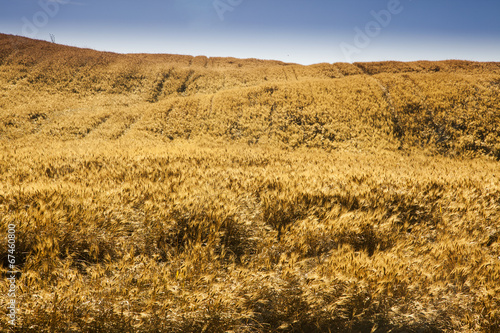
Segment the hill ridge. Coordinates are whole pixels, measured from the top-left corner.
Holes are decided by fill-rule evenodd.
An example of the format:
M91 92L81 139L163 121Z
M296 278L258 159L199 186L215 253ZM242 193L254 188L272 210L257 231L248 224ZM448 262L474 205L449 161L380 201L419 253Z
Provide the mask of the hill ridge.
M193 138L205 136L252 143L271 142L294 148L304 146L330 149L351 146L370 147L380 145L427 148L443 154L485 154L500 159L500 63L485 63L455 60L444 61L347 63L319 64L307 66L255 59L215 58L162 54L119 54L65 46L42 41L0 34L0 76L4 98L0 132L6 138L22 138L28 133L43 133L65 139L86 137L86 131L93 131L93 123L103 118L110 119L102 128L116 117L134 119L134 129L171 140L178 138ZM80 108L82 104L91 108L77 123L61 111ZM59 126L41 120L61 116ZM129 120L120 120L126 129ZM23 104L21 96L32 100ZM120 107L110 112L113 103Z

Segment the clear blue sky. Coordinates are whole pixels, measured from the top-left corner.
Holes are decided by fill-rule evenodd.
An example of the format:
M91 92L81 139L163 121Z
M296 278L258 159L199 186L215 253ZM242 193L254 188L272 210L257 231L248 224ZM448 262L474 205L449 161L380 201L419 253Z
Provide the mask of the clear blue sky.
M57 43L123 53L167 53L248 58L274 59L305 64L328 62L397 60L401 61L459 59L483 61L500 61L500 0L461 1L457 0L243 0L9 0L0 0L0 32L48 40L50 33L54 34Z

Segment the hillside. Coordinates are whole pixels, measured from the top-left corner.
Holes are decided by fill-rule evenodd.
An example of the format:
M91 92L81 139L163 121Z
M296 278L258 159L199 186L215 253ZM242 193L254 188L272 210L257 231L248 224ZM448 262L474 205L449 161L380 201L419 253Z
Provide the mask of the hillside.
M2 94L1 137L12 139L32 134L74 140L98 129L96 135L114 140L133 124L136 130L170 139L199 137L205 135L241 142L270 142L292 147L334 148L347 145L372 146L387 142L398 146L423 147L447 154L480 153L500 158L500 115L500 63L476 63L460 61L396 63L321 64L305 66L269 61L165 55L123 55L78 49L44 42L2 35L0 62ZM120 105L119 110L109 110L108 105ZM109 131L109 127L115 128L118 132Z
M15 262L21 273L17 274L17 312L15 332L467 332L500 332L500 88L500 63L479 63L466 61L353 63L302 65L252 59L215 58L168 55L106 53L0 34L0 234L6 235L15 228ZM8 332L7 306L0 307L0 331ZM1 250L3 276L8 276L7 250ZM9 249L9 238L1 236L0 249ZM2 290L10 290L6 278L0 281ZM3 292L0 304L8 304L9 298Z

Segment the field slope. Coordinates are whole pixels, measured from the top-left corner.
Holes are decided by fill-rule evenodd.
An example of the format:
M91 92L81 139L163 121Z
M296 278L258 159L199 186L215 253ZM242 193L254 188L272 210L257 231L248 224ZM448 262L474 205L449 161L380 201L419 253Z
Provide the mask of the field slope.
M481 63L451 60L438 62L325 63L309 66L251 59L193 57L180 55L116 54L64 46L0 33L0 252L1 260L0 331L8 332L8 225L15 225L15 257L17 268L17 332L500 332L500 63Z

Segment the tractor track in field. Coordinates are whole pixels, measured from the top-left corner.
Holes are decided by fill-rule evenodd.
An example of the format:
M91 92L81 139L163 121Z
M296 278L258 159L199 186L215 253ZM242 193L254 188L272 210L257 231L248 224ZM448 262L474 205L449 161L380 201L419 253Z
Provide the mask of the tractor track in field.
M143 118L141 117L131 117L131 121L125 124L124 128L120 131L114 136L112 138L113 140L117 140L124 136L130 129L133 126Z
M101 126L109 120L110 116L109 115L105 115L107 116L100 117L97 122L93 124L90 128L87 128L86 132L82 134L82 139L86 137L92 133Z

